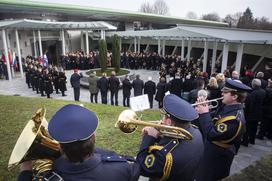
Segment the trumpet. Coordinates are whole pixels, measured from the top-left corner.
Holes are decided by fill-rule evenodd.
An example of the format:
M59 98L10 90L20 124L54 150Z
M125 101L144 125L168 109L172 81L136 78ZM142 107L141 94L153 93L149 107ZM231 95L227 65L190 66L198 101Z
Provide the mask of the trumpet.
M132 133L136 131L138 125L143 126L150 126L155 128L164 136L166 136L179 139L191 140L193 137L191 133L184 129L179 127L170 126L152 122L141 121L134 111L130 110L125 110L123 111L122 111L118 118L118 120L115 125L115 127L118 127L122 132L127 133Z
M195 107L202 104L209 104L209 109L213 109L218 107L219 105L219 101L224 99L223 98L223 97L215 99L205 101L198 103L192 104L193 107ZM215 103L215 105L212 104Z

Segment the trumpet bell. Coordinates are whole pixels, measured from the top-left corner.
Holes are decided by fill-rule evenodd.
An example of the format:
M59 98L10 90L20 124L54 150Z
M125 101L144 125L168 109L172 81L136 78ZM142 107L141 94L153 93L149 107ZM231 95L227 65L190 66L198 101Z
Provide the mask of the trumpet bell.
M129 109L130 110L126 110L122 111L118 118L118 120L115 125L115 127L118 127L122 132L127 133L132 133L137 130L137 125L133 124L129 124L130 121L133 121L138 119L138 118L135 112Z

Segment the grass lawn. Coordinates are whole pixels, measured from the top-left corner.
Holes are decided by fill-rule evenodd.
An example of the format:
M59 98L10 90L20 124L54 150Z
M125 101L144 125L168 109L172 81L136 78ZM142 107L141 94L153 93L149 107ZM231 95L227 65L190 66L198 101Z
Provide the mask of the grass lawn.
M47 109L46 119L49 121L53 114L64 105L71 103L76 103L73 101L64 101L51 99L19 97L15 96L6 96L0 95L0 166L0 181L5 181L16 180L18 174L18 170L7 171L7 166L9 157L18 137L25 125L31 118L32 114L39 108L43 106ZM98 104L85 103L84 106L96 112L100 120L97 132L97 138L96 145L100 147L112 150L125 155L135 156L139 148L140 140L141 142L140 132L135 132L137 133L127 135L123 133L118 129L113 127L121 111L125 109L124 107L114 107L106 105ZM142 120L156 120L160 119L160 115L158 111L152 111L148 110L143 113Z
M100 77L100 75L101 77L103 72L101 72L101 69L94 69L96 70L91 70L85 73L88 75L93 71L96 71L96 75ZM124 75L128 74L129 72L130 71L120 68L120 71L117 73L116 74L117 76ZM112 71L114 71L114 68L107 68L107 70L105 71L107 74L107 76L110 76Z

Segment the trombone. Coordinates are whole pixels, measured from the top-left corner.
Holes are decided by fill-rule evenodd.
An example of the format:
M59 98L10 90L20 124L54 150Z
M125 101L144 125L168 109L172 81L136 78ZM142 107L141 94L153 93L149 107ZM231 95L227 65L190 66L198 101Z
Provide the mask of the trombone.
M153 122L141 121L134 111L133 111L129 109L121 112L115 125L115 127L118 127L122 132L127 133L132 133L137 130L137 126L150 126L155 128L164 136L166 136L179 139L191 140L193 137L191 133L184 129L183 128L171 126L160 124Z
M219 101L224 99L223 98L222 96L221 98L213 99L197 103L191 105L194 107L195 107L202 104L209 104L209 109L213 109L218 107L219 105ZM215 103L215 105L212 104Z

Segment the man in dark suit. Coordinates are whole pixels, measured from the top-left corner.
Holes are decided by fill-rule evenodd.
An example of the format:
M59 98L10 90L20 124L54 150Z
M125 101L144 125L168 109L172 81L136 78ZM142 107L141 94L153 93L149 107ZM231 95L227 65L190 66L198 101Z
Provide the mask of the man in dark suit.
M101 78L98 81L98 87L100 90L101 96L101 100L102 104L107 104L107 95L109 86L109 82L107 78L107 74L105 73L103 73Z
M118 106L118 95L119 87L120 83L118 77L117 79L115 71L112 71L112 74L110 78L109 79L109 87L111 94L111 105L114 105L115 103L115 106ZM115 102L114 100L115 97Z
M144 87L144 83L143 80L140 79L140 75L136 75L136 79L134 81L133 79L132 86L134 89L134 95L135 97L143 94L143 92L142 92Z
M123 95L123 106L125 107L129 107L130 105L130 97L131 93L132 85L129 79L128 75L126 75L124 80L122 81Z
M74 90L74 99L75 101L79 101L80 93L80 79L84 76L81 73L80 74L78 69L74 69L74 73L71 75L70 82Z
M148 81L144 84L144 94L147 94L148 95L148 99L150 104L150 108L153 108L153 99L156 92L156 86L155 82L152 81L152 77L148 77Z

